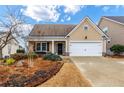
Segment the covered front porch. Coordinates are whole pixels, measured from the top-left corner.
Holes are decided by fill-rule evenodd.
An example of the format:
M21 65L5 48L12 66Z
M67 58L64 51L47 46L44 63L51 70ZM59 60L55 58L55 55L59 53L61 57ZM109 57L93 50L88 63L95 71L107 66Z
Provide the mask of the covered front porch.
M33 51L37 53L38 54L44 54L48 52L50 52L60 55L68 55L67 50L67 41L57 41L51 40L53 41L29 41L29 51Z

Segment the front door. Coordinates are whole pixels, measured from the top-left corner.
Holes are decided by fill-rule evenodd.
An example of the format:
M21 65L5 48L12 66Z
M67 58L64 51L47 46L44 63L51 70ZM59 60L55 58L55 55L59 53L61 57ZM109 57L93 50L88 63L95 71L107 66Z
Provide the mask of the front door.
M58 43L58 55L62 55L63 54L62 50L63 52L63 44L62 43Z

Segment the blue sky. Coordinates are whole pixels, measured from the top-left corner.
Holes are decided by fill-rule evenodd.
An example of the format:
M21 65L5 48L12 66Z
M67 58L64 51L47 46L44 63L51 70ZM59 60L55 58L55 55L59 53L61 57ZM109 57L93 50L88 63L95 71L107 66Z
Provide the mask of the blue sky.
M124 6L118 6L120 5L112 6L102 6L98 5L90 6L91 5L87 6L72 6L74 5L69 6L63 5L63 6L58 5L52 6L23 6L19 5L21 6L8 6L10 7L21 10L23 14L27 19L27 23L30 24L35 24L48 23L65 24L78 24L85 16L89 16L93 21L93 22L97 23L99 20L101 16L106 16L104 15L111 16L123 16L124 14ZM1 4L0 9L0 15L4 14L6 12L5 10L5 6L2 6Z
M84 6L64 5L59 5L41 6L35 6L27 5L29 6L23 5L19 5L14 6L7 6L14 11L12 12L15 13L15 10L20 10L24 17L26 17L26 23L23 27L23 29L24 35L28 35L30 31L31 31L34 24L53 24L51 23L58 24L78 24L85 16L89 16L91 20L97 24L102 16L124 16L124 6L118 6L120 5L112 6L102 6L98 5L90 6ZM1 19L2 18L1 16L5 14L6 14L6 6L4 6L0 5L0 15L0 20L4 20L5 19ZM24 41L20 39L18 39L21 45L23 46Z

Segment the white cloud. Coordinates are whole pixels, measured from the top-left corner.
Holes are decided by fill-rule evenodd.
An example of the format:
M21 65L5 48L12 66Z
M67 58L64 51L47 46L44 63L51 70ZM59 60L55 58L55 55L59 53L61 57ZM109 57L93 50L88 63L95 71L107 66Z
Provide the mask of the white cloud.
M59 5L61 6L53 5L41 5L43 6L37 5L31 5L33 6L29 5L31 6L25 6L25 8L21 9L22 13L26 16L31 18L37 21L37 22L42 21L49 22L49 21L53 22L57 22L60 18L60 16L62 15L61 11L62 12L66 15L70 14L74 14L73 15L80 11L80 10L85 7L87 6L75 5ZM61 18L64 19L59 21L64 22L65 20L69 20L67 21L71 20L71 17L67 17L65 18ZM60 7L64 7L64 9L63 9Z
M124 5L116 5L115 7L116 9L123 8L124 8Z
M84 9L84 6L76 5L64 5L64 12L66 13L70 13L75 14L81 10L83 7Z
M48 6L28 6L24 9L22 10L23 14L27 16L32 18L33 19L39 22L40 21L50 21L54 22L58 21L60 14L57 10L59 7L59 6L50 5Z
M116 5L115 8L118 9L121 7L120 5Z
M109 6L105 6L101 9L105 12L106 12L111 8Z
M64 22L64 19L61 19L61 22Z
M31 31L33 27L33 25L31 24L24 24L22 25L18 28L21 33L20 32L21 36L22 37L18 37L16 38L19 42L22 47L26 48L25 44L26 42L25 40L24 42L24 37L28 36Z
M23 30L23 34L26 36L27 34L28 36L31 31L33 27L33 25L31 24L23 24L22 26Z
M71 20L71 17L66 15L65 15L63 19L59 20L62 22L69 21Z
M71 17L70 16L65 20L70 21L71 19Z

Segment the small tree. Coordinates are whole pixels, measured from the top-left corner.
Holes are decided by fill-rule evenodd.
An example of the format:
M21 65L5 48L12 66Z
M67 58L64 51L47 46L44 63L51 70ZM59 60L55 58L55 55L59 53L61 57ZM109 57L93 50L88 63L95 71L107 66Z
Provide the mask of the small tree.
M2 58L2 50L11 40L16 38L21 37L22 33L23 30L21 29L23 24L24 24L24 16L22 14L21 10L17 8L11 8L8 6L6 6L6 9L5 14L1 15L0 18L0 27L2 34L0 34L0 58Z
M113 45L110 49L115 55L119 55L123 53L124 51L124 45L115 44L117 45Z

